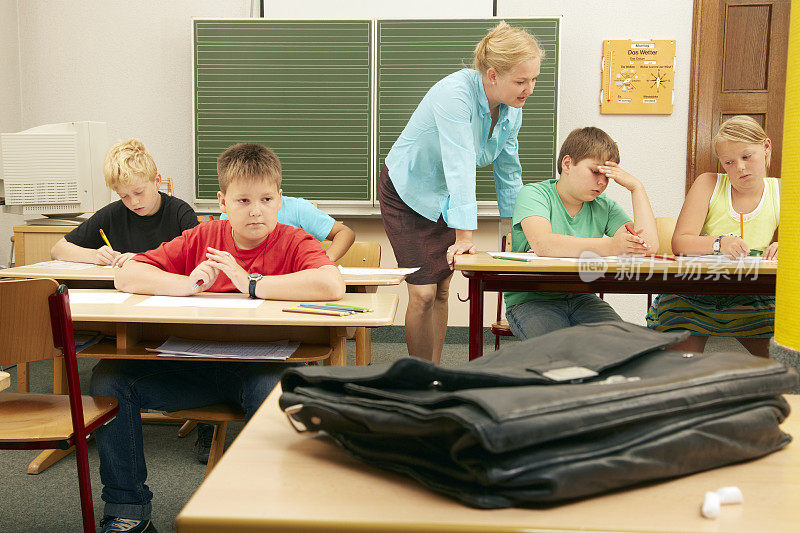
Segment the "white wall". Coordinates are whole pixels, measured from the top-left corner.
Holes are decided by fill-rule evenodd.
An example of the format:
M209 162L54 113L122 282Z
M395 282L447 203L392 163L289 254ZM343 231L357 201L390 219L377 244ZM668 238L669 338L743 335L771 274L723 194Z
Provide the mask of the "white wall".
M190 202L193 197L191 65L191 17L249 17L254 4L249 0L100 1L30 0L0 0L0 38L3 79L0 83L0 131L14 131L45 123L78 120L106 120L112 141L133 136L141 138L154 154L161 173L175 180L176 195ZM574 127L594 124L607 130L621 145L622 165L646 184L657 216L677 216L683 198L688 102L688 69L691 45L692 1L652 2L644 10L640 2L629 0L551 2L542 0L499 0L499 16L522 17L562 15L560 140ZM598 103L602 39L675 38L678 43L675 110L670 116L600 116ZM266 1L267 18L387 18L490 17L492 8L490 0L376 2L365 0L283 2ZM347 223L356 229L359 240L376 240L383 245L383 266L393 266L394 259L379 218L346 219ZM468 304L456 301L456 292L466 296L466 281L457 273L452 284L450 325L466 325ZM641 321L645 306L643 297L609 297L626 319ZM484 219L475 238L480 249L498 248L497 220ZM18 45L21 73L15 76L13 54L16 29L13 19L18 19ZM405 310L405 287L395 289L402 299L396 323L402 324ZM8 258L8 240L0 237L0 265ZM609 194L630 209L628 196L612 189ZM14 94L4 79L9 70L20 88ZM13 98L18 98L19 111L5 116L6 107L14 108ZM10 227L9 215L0 215L0 228ZM487 325L495 312L487 299Z
M20 85L20 71L18 29L17 0L0 0L0 132L12 132L21 129ZM25 222L21 216L7 215L0 215L0 267L5 266L9 261L11 245L10 238L13 226ZM0 153L0 163L3 158Z

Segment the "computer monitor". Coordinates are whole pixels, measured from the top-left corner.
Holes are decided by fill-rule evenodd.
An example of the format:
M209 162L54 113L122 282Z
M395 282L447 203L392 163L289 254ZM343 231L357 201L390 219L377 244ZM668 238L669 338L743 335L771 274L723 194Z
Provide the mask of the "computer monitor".
M106 187L103 174L103 160L109 145L107 124L103 122L80 121L38 126L18 133L0 133L0 151L2 155L2 170L0 177L3 181L5 200L5 211L24 215L69 218L84 213L96 211L111 201L110 190Z

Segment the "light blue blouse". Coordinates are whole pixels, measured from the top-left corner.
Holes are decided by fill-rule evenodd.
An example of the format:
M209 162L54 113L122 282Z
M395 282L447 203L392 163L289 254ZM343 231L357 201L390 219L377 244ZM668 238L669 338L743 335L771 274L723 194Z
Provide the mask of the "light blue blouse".
M463 69L442 79L431 88L417 107L400 136L392 147L385 161L393 185L404 202L416 212L435 222L441 214L449 227L464 230L477 229L476 168L492 163L500 216L511 217L517 194L522 186L522 171L518 153L517 135L522 121L522 110L500 103L498 120L490 138L491 117L489 105L480 74L473 69Z
M277 222L301 229L309 233L320 241L325 240L328 236L333 227L335 220L327 214L313 205L310 201L302 198L282 196L281 201L281 207L278 213ZM220 217L223 220L228 218L227 213L222 213Z

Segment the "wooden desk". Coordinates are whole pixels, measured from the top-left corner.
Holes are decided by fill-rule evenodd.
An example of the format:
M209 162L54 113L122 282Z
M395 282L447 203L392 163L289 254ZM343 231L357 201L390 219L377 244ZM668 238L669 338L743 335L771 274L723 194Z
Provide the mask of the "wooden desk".
M250 421L175 520L178 533L241 532L398 532L405 531L439 533L594 531L599 532L649 532L796 533L800 519L800 446L796 442L766 458L547 509L475 510L425 489L409 478L386 472L359 462L325 436L316 438L298 434L292 429L276 403L281 391L277 387ZM744 504L723 506L718 520L703 519L698 512L705 492L729 485L738 485L744 493ZM782 425L785 432L800 434L800 398L792 395L788 399L795 413Z
M251 309L184 307L167 308L136 305L150 297L143 295L131 295L122 304L70 304L75 329L97 330L116 336L116 343L100 343L79 353L79 358L156 359L155 355L144 348L157 345L171 335L203 340L266 341L285 339L303 341L302 345L289 361L302 362L325 359L327 364L343 365L346 327L374 327L392 324L397 306L398 296L390 294L363 294L347 293L340 303L347 305L372 308L373 312L355 314L341 317L282 312L283 309L302 302L262 301L258 307ZM229 298L236 295L206 293L206 296ZM95 292L76 288L71 294ZM243 299L248 299L243 295L237 295Z
M13 226L14 238L14 260L15 266L18 266L50 260L50 249L65 235L77 227L76 225L66 226Z
M598 266L599 270L591 270L587 265L559 260L541 260L526 262L496 259L483 252L473 255L460 255L455 257L455 270L460 270L469 281L469 360L482 356L483 342L483 321L484 291L650 294L659 293L692 294L746 294L775 295L777 262L760 263L757 269L750 264L724 263L715 264L688 257L680 261L608 262Z
M77 354L79 358L106 359L163 359L145 348L155 348L171 335L194 339L241 342L252 341L296 340L303 343L287 362L306 362L323 360L325 364L346 365L346 336L348 327L374 327L393 324L399 297L392 294L363 294L347 293L340 302L346 305L372 308L373 312L355 314L341 317L282 312L282 309L302 302L263 301L259 307L250 309L185 307L164 308L135 305L150 297L143 295L132 295L122 304L89 304L71 303L70 307L75 330L101 331L116 338L114 342L101 342ZM28 474L40 473L69 453L71 450L49 450L41 453L28 467ZM61 394L67 392L63 359L56 359L54 363L53 392ZM77 294L99 290L75 289L70 294ZM184 359L190 365L193 361L210 360L205 358ZM215 295L207 292L208 296L231 297L228 293ZM18 382L18 389L26 384Z
M2 371L0 371L0 391L4 390L10 386L10 374Z
M89 268L77 270L54 268L41 268L24 265L0 270L0 277L19 278L52 278L64 283L71 289L82 288L113 288L114 273L115 269L93 265ZM387 286L398 285L405 279L405 275L387 274L364 276L342 275L349 292L373 292L378 286Z

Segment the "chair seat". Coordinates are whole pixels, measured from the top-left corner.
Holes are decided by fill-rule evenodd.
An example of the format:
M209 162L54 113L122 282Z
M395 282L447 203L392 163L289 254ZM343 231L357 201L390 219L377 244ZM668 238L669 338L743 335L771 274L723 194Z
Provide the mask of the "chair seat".
M165 414L170 417L204 421L243 421L245 418L245 413L237 407L232 406L228 404L216 404L198 408L166 412Z
M503 319L492 324L491 329L492 333L496 335L505 336L514 336L510 329L510 327L506 319Z
M73 430L68 395L2 392L0 396L0 443L26 443L42 441L66 440L72 438ZM106 417L109 421L117 411L117 398L108 397L82 396L85 425L89 427L98 422L103 423Z

